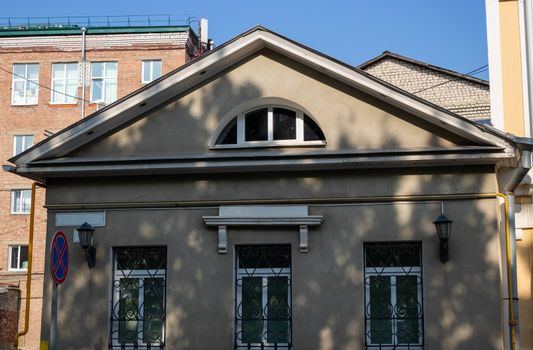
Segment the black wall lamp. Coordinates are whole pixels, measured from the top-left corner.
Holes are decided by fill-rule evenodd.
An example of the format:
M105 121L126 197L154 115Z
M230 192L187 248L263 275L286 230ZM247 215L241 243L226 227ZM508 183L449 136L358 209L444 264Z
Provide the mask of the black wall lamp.
M446 263L449 259L448 246L448 242L450 238L451 234L451 227L453 221L448 219L443 213L433 222L435 225L440 244L440 259L442 263Z
M76 230L78 231L79 241L81 247L84 251L88 265L89 269L93 268L95 265L96 248L94 246L93 241L93 237L94 229L91 225L85 222Z

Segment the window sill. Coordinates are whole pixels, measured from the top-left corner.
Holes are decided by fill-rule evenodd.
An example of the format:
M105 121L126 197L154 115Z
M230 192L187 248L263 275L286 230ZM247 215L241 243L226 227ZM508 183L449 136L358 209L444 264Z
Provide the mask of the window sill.
M26 269L16 269L8 268L7 272L8 270L8 272L19 273L27 273L28 270Z
M47 104L49 105L48 106L53 108L57 107L61 108L62 107L75 107L79 104L75 103L55 103L51 102Z
M230 149L238 149L261 148L265 148L288 147L325 147L328 142L322 141L292 141L289 140L285 141L258 141L246 142L241 144L213 145L209 146L209 150Z
M31 213L29 212L12 212L9 214L14 215L28 215Z
M13 107L33 107L38 105L38 101L37 103L19 104L17 104L11 103L12 108Z

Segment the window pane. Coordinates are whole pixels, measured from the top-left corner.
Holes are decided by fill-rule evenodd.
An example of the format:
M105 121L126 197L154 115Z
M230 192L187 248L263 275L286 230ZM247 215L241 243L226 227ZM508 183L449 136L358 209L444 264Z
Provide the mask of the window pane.
M64 80L54 80L53 83L52 90L53 88L52 95L52 102L57 103L63 103L64 101L64 90L65 92Z
M138 302L139 298L139 279L133 278L124 278L120 280L119 313L119 342L124 343L133 343L137 341L137 324L139 316L138 313L139 307Z
M31 190L21 190L22 202L22 212L27 213L30 211L31 201Z
M26 77L26 64L14 64L13 67L13 73L15 74L15 78L20 79L22 79Z
M23 81L17 81L14 83L13 90L13 103L16 104L21 104L25 103L24 94L25 96L25 82Z
M263 330L263 317L262 294L262 277L244 277L242 280L242 333L241 337L243 343L257 343L261 342Z
M78 63L70 63L66 64L66 69L67 73L66 75L68 79L75 79L77 82L78 76Z
M235 117L225 128L220 134L216 142L216 144L236 144L237 142L237 117Z
M162 73L161 66L162 66L162 62L159 60L155 60L157 61L153 61L153 75L152 80L154 80L160 77Z
M91 76L95 78L99 78L103 77L104 62L93 62L91 65L91 67L92 71Z
M273 140L291 140L296 139L296 113L293 111L281 108L273 108L273 125L274 130Z
M13 190L12 193L13 199L12 212L16 213L21 212L21 205L22 201L21 196L21 191L19 190Z
M103 99L103 80L101 79L94 79L93 82L91 90L91 101L102 101Z
M106 71L105 69L105 74L106 78L116 78L117 76L117 66L118 68L117 62L106 62L105 65Z
M153 79L151 79L150 70L151 62L153 61L144 61L142 62L143 66L143 76L142 81L145 82L149 82Z
M369 305L370 309L370 338L372 344L392 344L392 318L391 289L391 282L389 276L371 276L369 281L370 285L370 301Z
M239 262L239 268L244 269L269 268L269 269L290 268L290 246L279 246L273 245L271 246L250 246L240 247L238 252Z
M77 93L78 87L77 80L67 80L67 82L65 100L66 103L74 103L77 101L76 96L77 98Z
M246 114L245 119L245 141L264 141L268 140L268 108L263 108Z
M114 102L117 98L117 84L116 80L112 79L106 79L105 82L105 98L104 100L106 104L108 104Z
M26 103L31 104L35 104L37 103L38 89L38 85L32 81L28 81L26 87Z
M37 64L28 64L28 74L27 78L34 81L38 82L39 69L39 65Z
M65 65L65 64L52 64L52 77L55 79L61 78L61 79L65 77L64 71Z
M267 341L270 343L288 343L289 335L289 324L288 320L290 315L290 309L288 303L288 290L289 284L288 277L268 277L268 306L267 310L268 314L267 337Z
M420 266L420 250L418 244L376 244L374 245L369 245L366 252L366 267L399 267Z
M20 251L20 262L19 268L22 269L27 269L28 267L28 246L21 246L19 247Z
M144 318L143 341L146 343L158 343L162 342L163 336L163 324L165 316L164 300L165 286L165 280L162 278L146 278L144 281Z
M140 248L137 247L133 248L121 248L116 251L117 270L166 270L166 249L158 248Z
M418 280L417 276L396 276L397 290L397 298L395 312L398 319L397 326L397 335L399 343L418 343L419 341L418 316L419 318Z
M304 141L316 141L325 140L325 137L322 131L312 118L306 115L304 117Z
M18 256L19 252L19 247L17 246L15 247L11 247L11 255L10 268L13 269L18 269L19 263L18 265L19 260Z
M14 136L14 155L20 154L24 150L23 147L23 142L24 140L22 136Z

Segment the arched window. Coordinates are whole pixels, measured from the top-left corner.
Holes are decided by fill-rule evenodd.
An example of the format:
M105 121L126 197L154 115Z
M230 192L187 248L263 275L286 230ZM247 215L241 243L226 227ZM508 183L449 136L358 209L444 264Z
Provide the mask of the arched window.
M232 118L223 118L230 119L223 127L219 128L219 132L212 147L217 148L250 147L304 146L320 146L325 145L325 138L324 134L318 125L307 113L300 109L284 105L270 104L247 109L240 113L235 113Z

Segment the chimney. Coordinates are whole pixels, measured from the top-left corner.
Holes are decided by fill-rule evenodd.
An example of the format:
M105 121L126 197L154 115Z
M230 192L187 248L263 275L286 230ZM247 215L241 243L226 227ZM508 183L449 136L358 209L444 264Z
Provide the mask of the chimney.
M201 44L205 47L208 45L208 20L204 18L201 18L199 24L199 31L198 29Z

